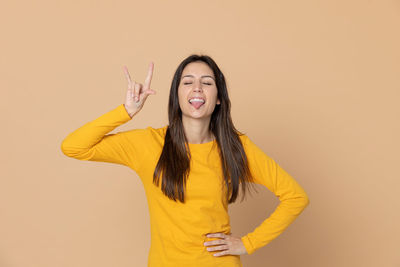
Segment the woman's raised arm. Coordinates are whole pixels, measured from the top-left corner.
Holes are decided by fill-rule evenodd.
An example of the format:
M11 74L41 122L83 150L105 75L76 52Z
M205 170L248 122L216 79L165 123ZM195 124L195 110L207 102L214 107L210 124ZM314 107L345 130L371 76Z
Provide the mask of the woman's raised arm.
M153 94L156 92L150 89L150 84L154 65L151 61L144 88L141 84L132 83L126 66L125 71L128 81L128 87L125 102L114 109L89 122L67 135L61 144L61 150L66 156L82 160L109 162L129 166L136 170L139 169L141 148L139 144L147 133L147 129L136 129L128 131L109 134L108 133L117 127L131 120L134 115L141 110L146 99L149 94ZM138 96L138 101L134 101L135 95Z

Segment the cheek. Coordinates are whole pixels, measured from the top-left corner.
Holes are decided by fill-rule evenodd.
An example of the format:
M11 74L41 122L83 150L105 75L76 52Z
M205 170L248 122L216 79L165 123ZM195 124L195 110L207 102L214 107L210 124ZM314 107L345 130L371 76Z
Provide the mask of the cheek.
M186 94L185 93L183 89L182 91L179 87L178 94L179 105L182 107L183 105L181 104L185 103L185 102L187 98Z
M217 102L218 94L217 88L214 88L210 90L208 96L209 94L209 97L211 100L212 98L215 103Z

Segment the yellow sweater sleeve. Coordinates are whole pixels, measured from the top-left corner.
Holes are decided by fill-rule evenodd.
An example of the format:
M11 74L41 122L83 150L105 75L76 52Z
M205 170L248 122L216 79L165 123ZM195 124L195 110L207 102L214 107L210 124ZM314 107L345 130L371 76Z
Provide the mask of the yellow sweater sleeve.
M249 233L241 238L248 254L252 254L257 250L270 242L281 234L301 213L310 202L306 193L296 180L282 168L271 158L267 155L246 136L245 141L245 149L249 164L250 169L256 184L260 184L265 186L279 198L280 202L274 212L257 227L253 232Z
M145 129L137 129L110 134L107 134L117 127L131 120L131 118L122 103L116 108L106 113L94 120L85 124L69 134L61 143L61 151L67 156L81 160L107 162L120 164L131 167L135 170L139 169L140 164L139 160L140 146Z

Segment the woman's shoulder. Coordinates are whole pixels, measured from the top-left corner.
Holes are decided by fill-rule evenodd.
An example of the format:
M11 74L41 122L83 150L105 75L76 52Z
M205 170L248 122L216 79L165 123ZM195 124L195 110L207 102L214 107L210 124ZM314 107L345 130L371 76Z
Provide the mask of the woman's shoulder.
M246 152L247 153L251 153L255 151L253 150L260 150L260 148L253 140L253 138L250 138L246 133L242 133L238 135L242 143L243 147Z
M164 140L167 128L168 128L168 125L164 125L166 126L156 127L149 126L144 130L148 131L148 132L153 138L160 139Z
M243 145L247 145L249 138L246 133L241 132L239 133L238 134L238 135Z
M134 140L137 141L143 141L143 142L148 144L152 141L156 141L156 143L162 143L164 140L165 135L168 125L159 127L148 126L144 128L130 129L132 130L125 131L126 136L132 141Z

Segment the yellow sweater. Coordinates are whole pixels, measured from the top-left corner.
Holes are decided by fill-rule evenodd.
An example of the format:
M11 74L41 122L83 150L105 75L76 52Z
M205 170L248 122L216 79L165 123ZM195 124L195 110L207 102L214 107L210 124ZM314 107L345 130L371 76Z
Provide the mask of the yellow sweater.
M61 149L65 155L81 160L107 162L125 165L135 171L143 183L148 203L150 215L151 243L148 259L148 267L193 267L197 266L206 267L216 266L233 267L242 266L239 255L212 256L219 251L208 251L203 244L206 241L218 239L205 237L206 233L222 232L230 235L231 230L222 171L215 140L207 143L199 144L189 144L192 157L185 198L186 203L175 202L164 195L159 187L153 184L153 173L161 152L167 127L157 128L136 129L109 134L113 129L131 120L123 104L70 133L62 142ZM257 183L265 186L279 198L280 203L274 212L254 230L241 238L248 254L252 254L258 249L266 245L278 236L290 225L309 203L308 196L300 185L282 168L251 141L245 134L241 138L249 163L249 167Z

